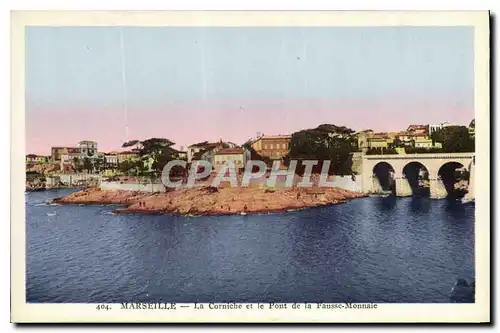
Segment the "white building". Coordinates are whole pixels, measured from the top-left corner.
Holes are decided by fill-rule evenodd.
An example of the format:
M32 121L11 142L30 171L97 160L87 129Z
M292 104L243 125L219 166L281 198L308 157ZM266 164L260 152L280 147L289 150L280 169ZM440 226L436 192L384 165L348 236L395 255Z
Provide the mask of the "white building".
M117 165L118 163L118 158L117 154L106 154L104 155L105 163L108 165Z
M214 156L214 163L213 167L217 172L228 162L233 162L237 170L245 168L246 163L248 156L244 148L224 148L216 152Z
M453 125L447 122L443 122L445 123L435 124L433 124L429 125L429 136L433 134L432 133L437 131L443 128L450 126L452 126Z
M442 148L442 144L438 142L433 143L433 140L429 138L425 137L418 137L414 139L414 147L417 148L423 148L427 149L434 148Z
M89 158L94 158L98 157L97 144L97 142L93 141L83 140L85 141L80 141L78 144L78 148L80 149L80 153L82 158L88 157Z

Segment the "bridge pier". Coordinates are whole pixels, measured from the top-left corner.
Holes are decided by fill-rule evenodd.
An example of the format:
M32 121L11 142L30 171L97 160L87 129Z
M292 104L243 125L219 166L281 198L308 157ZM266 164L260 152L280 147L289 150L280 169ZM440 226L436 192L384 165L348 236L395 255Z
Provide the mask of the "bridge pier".
M371 188L370 192L373 193L378 193L382 191L382 187L378 178L374 175L372 177Z
M403 197L412 195L412 190L410 185L408 181L404 175L398 175L395 177L396 191L396 196Z
M436 178L432 178L434 179L430 179L430 198L437 199L447 198L447 192L445 187L443 183L440 179Z
M473 159L472 163L471 163L469 171L470 173L469 178L468 191L465 196L464 199L469 200L474 200L475 198L475 160Z

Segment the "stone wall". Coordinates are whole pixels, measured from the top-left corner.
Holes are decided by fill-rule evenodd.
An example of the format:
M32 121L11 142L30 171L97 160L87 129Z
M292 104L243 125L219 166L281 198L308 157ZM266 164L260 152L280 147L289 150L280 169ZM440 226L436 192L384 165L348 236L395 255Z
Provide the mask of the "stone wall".
M363 191L362 182L362 177L360 176L356 176L355 180L352 180L351 176L340 176L336 175L334 176L330 176L328 180L328 182L332 182L333 183L335 187L337 187L348 190L357 192L361 192Z
M102 178L100 175L96 174L51 174L46 176L46 185L50 187L59 185L59 181L63 183L64 185L68 186L77 185L78 183L92 181L99 183L101 182Z
M353 153L352 154L352 170L355 174L359 174L358 175L362 173L362 167L363 157L363 153L361 152L355 152Z

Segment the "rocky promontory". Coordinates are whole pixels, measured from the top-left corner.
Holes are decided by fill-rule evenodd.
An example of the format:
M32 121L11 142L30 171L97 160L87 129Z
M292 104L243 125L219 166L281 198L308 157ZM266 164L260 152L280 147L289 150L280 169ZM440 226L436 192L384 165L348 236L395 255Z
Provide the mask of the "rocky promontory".
M365 194L334 187L286 188L267 189L261 188L219 187L204 186L200 187L172 189L166 192L158 193L118 190L105 190L98 188L90 188L75 192L65 197L56 199L53 201L62 204L117 204L126 206L113 212L115 213L170 213L184 215L212 215L235 214L246 214L270 212L279 212L342 203L349 199L365 197Z

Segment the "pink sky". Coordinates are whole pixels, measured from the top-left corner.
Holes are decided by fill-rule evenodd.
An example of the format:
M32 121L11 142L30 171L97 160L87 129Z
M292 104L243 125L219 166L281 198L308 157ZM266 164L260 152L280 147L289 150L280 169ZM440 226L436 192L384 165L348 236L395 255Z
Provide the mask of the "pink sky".
M124 27L26 27L26 153L49 154L51 146L75 146L80 140L96 140L100 151L117 150L125 140L164 137L176 142L178 148L202 141L226 140L241 144L259 132L270 135L290 133L327 123L346 126L355 130L398 131L406 129L410 124L430 124L446 122L467 125L474 116L474 28L465 26L403 27L368 27L212 27ZM128 108L128 122L125 116L124 105ZM129 135L124 135L128 123Z
M26 153L50 154L50 146L75 146L80 140L94 140L98 142L99 151L119 150L122 143L127 139L145 139L153 137L164 137L176 142L176 148L184 147L200 141L212 141L220 139L241 144L259 132L269 135L280 134L289 134L302 129L312 128L324 123L347 126L355 130L372 129L376 131L397 131L406 129L409 124L423 124L449 122L466 126L474 116L473 110L451 103L435 103L401 100L395 98L391 102L385 101L355 104L327 102L294 102L284 106L271 103L220 103L216 106L193 106L139 109L135 108L128 110L129 136L125 138L125 118L123 109L47 108L30 109L26 117Z

